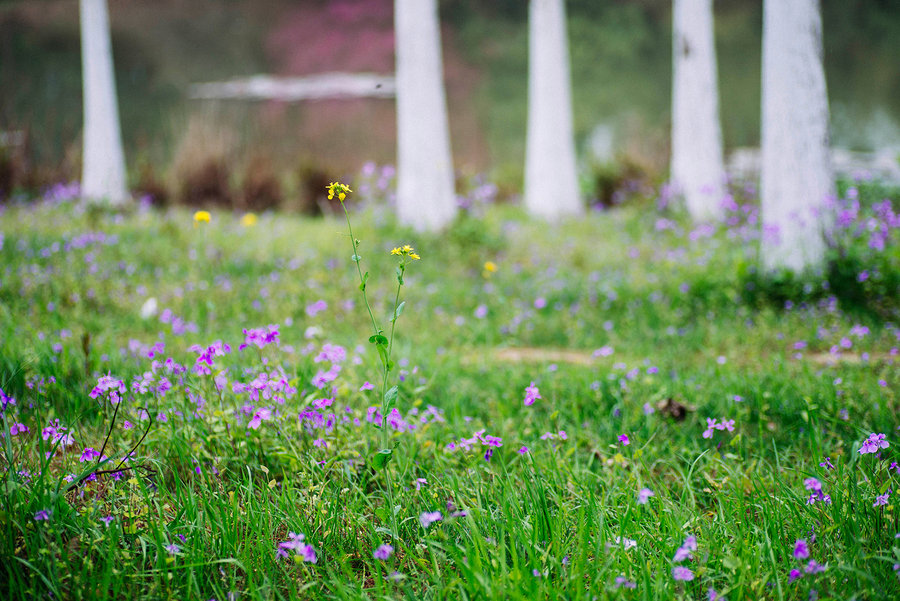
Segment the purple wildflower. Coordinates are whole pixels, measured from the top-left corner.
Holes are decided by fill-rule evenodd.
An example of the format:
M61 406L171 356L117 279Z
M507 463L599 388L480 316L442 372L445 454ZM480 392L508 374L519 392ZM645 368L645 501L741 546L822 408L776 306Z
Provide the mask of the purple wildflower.
M423 529L427 529L432 523L443 520L442 512L438 511L433 512L423 512L419 517L419 521Z
M373 556L376 559L382 560L386 560L390 558L394 552L394 548L388 544L382 544L374 551Z
M808 574L813 574L825 572L827 568L825 565L820 564L814 560L811 559L804 568L804 572Z
M35 513L34 517L34 521L45 521L49 520L52 515L52 510L46 509L48 510L40 510Z
M628 446L630 443L629 437L627 435L623 434L617 437L619 442L624 446Z
M793 555L795 559L805 559L809 557L809 551L807 543L804 539L796 539L795 546L793 551Z
M889 448L889 443L885 440L886 436L884 433L879 434L871 433L863 443L859 450L859 454L874 454L880 449Z
M694 579L694 575L692 571L686 567L680 566L675 566L672 570L672 575L675 580L682 581L691 581Z
M887 505L889 496L892 492L890 488L882 495L876 496L876 500L873 504L873 508L881 506Z
M525 390L525 394L524 403L527 407L533 405L534 401L542 398L538 389L532 380L529 386Z
M679 562L687 559L691 559L692 557L691 551L697 551L697 546L696 539L693 535L689 535L685 539L682 545L677 549L673 559L674 562Z
M637 500L638 504L643 505L648 503L650 497L655 496L655 493L651 489L647 488L643 488L638 492L638 496Z

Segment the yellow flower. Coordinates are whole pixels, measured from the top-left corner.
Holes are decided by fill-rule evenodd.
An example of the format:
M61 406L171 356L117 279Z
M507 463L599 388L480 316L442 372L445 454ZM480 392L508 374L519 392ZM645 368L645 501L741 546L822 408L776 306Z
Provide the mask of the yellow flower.
M492 273L497 271L497 266L494 262L490 261L486 261L484 264L484 270Z
M339 182L331 182L326 188L328 191L328 199L332 200L336 194L341 204L345 201L347 194L353 191L346 185Z
M406 244L401 247L397 247L391 250L391 255L403 257L408 257L413 260L419 260L420 256L416 254L414 248L410 245Z
M245 227L250 227L256 224L258 220L258 216L253 213L248 213L243 215L240 221L240 224Z
M196 211L193 217L194 222L197 223L204 222L209 223L211 218L210 212L203 210L199 210L201 211Z

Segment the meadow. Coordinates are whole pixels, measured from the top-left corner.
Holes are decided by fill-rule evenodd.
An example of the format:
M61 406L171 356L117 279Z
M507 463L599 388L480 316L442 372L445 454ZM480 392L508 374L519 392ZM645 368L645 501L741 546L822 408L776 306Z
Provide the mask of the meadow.
M342 212L319 219L276 213L258 215L142 206L121 213L85 204L74 186L57 186L41 198L0 208L0 386L2 390L0 596L5 599L732 599L888 599L900 597L900 505L897 501L898 281L898 193L869 182L843 182L829 270L810 279L756 273L760 226L753 188L736 189L725 221L697 227L667 205L666 192L647 190L617 208L551 226L531 220L517 206L492 203L489 185L473 188L458 223L445 235L421 235L396 226L390 214L385 171L369 180L357 179L347 201L356 249Z

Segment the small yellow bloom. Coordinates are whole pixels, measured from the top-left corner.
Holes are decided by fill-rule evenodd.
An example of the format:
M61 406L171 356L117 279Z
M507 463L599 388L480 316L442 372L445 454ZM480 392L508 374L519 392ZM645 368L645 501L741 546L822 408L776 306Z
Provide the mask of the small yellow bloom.
M340 202L342 203L346 200L347 194L353 191L346 185L339 182L331 182L326 188L328 191L328 199L332 200L336 194Z
M194 222L197 223L204 222L209 223L211 219L211 216L209 212L204 210L199 210L201 211L196 211L193 217Z
M490 261L486 261L484 264L484 270L492 273L497 271L497 266L494 262Z
M391 250L391 255L403 257L408 257L413 260L419 260L420 256L417 254L412 246L407 244L401 247L397 247Z
M256 224L258 220L258 216L253 213L248 213L243 215L240 221L240 224L245 227L250 227Z

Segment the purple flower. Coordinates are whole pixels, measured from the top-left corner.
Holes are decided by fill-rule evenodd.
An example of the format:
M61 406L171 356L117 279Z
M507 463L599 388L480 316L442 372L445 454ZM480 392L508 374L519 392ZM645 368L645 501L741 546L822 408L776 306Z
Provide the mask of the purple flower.
M885 440L886 436L885 434L879 434L871 433L863 443L859 450L859 454L874 454L880 449L889 448L889 443Z
M95 458L100 457L100 453L91 447L85 447L80 457L80 462L90 462Z
M333 345L329 343L325 343L320 354L315 357L314 362L328 361L332 363L338 363L343 362L346 358L346 350L342 347L338 345Z
M304 535L300 533L289 532L289 540L279 543L277 553L278 557L289 558L289 550L294 550L296 556L309 563L317 563L317 556L312 546L304 542Z
M519 454L523 455L528 453L529 451L528 447L523 445L518 451Z
M830 457L825 457L824 461L819 464L819 466L824 468L827 469L834 469L834 465L832 463L830 459Z
M617 437L619 442L623 444L623 446L627 446L631 443L627 435L623 434Z
M40 510L35 513L34 517L34 521L45 521L49 520L52 515L52 510L46 509L48 510Z
M654 496L655 494L651 489L647 488L643 488L638 492L638 496L637 500L638 504L643 505L648 503L650 497Z
M811 559L804 568L804 572L808 574L812 574L821 573L826 571L826 566L818 563L814 560Z
M259 408L255 413L253 417L249 423L248 422L248 427L252 429L258 429L262 422L262 421L271 419L272 415L272 410L268 408Z
M313 317L318 313L327 309L328 305L324 300L319 300L311 304L306 307L306 312L308 316Z
M424 512L419 516L419 520L421 525L423 529L427 529L432 523L443 520L442 512L438 511L432 512Z
M529 406L533 405L534 401L542 398L538 389L532 381L525 391L524 405Z
M727 601L725 597L718 594L712 587L708 587L708 601Z
M694 579L694 575L692 571L686 567L680 566L675 566L672 570L672 575L675 580L682 581L691 581Z
M873 508L875 507L887 505L889 496L892 492L890 488L882 495L876 496L876 500L873 504Z
M792 569L789 573L789 581L787 582L791 583L798 579L802 577L802 573L797 569Z
M793 551L793 555L795 559L805 559L809 557L809 551L807 543L804 539L796 539L795 546Z
M98 380L97 384L92 390L89 395L91 399L96 399L104 393L108 393L108 398L110 403L114 404L118 403L120 399L120 394L126 393L126 387L123 381L115 379L109 373L105 376L101 376Z
M391 545L387 544L382 544L374 551L373 556L376 559L383 560L387 560L393 555L394 549Z
M685 539L682 545L677 549L673 559L674 562L678 562L683 561L692 557L691 551L696 551L697 549L696 539L693 535L689 535Z
M624 576L620 575L615 578L614 583L614 588L620 588L620 587L628 589L632 589L636 588L636 584L633 582L628 580Z
M176 555L181 553L181 548L177 545L173 543L165 547L166 551L171 555Z

